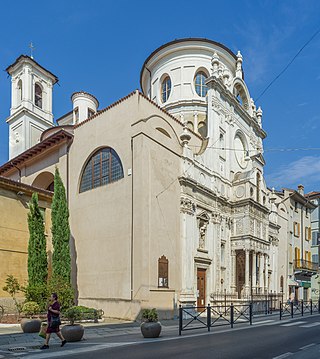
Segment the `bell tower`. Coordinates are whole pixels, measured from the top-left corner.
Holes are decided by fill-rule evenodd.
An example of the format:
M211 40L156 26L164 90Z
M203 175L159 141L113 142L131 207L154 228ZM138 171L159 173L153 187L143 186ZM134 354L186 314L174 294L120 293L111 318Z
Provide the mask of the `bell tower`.
M37 63L33 58L26 55L20 55L15 62L6 69L7 73L11 76L11 104L10 115L7 120L9 127L9 159L13 158L39 142L42 132L49 128L54 126L53 122L52 105L52 89L54 84L58 82L58 78L50 72Z

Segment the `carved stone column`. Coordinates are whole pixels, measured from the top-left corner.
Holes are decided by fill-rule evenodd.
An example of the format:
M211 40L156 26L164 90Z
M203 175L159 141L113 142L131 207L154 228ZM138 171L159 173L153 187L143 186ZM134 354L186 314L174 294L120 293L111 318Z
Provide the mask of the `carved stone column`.
M264 256L264 292L266 293L268 290L268 256L266 253Z
M264 293L264 255L261 253L259 253L259 283L260 293Z
M236 291L236 252L235 250L231 250L231 289L234 294Z
M263 256L262 253L258 253L259 267L259 279L258 283L259 293L263 293L263 266L264 268L263 258L262 260Z
M249 250L245 250L245 293L247 296L250 292L249 274L250 270L249 265L250 252Z
M256 252L253 251L252 254L252 293L255 294L256 292L256 286L257 282L256 273Z

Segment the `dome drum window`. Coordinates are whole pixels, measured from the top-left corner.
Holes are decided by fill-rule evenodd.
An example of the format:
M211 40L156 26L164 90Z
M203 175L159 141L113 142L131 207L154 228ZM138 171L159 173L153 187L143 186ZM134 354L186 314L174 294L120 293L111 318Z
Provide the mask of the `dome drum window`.
M169 76L166 76L162 82L161 85L161 99L163 103L167 102L168 99L170 95L171 91L171 80Z
M83 192L114 182L124 177L122 165L119 157L113 149L109 148L103 148L95 153L89 160L86 165L81 179L80 189L80 193Z
M194 81L195 90L197 94L201 97L205 97L207 94L208 88L205 82L207 79L207 75L202 71L198 71L196 75Z

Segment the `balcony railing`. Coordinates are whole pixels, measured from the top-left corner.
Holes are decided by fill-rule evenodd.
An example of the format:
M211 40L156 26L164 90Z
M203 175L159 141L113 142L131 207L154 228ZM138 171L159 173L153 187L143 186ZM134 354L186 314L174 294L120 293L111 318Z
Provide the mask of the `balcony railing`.
M306 271L317 272L319 267L319 265L317 262L313 262L301 259L297 259L295 260L294 261L294 270L301 270Z

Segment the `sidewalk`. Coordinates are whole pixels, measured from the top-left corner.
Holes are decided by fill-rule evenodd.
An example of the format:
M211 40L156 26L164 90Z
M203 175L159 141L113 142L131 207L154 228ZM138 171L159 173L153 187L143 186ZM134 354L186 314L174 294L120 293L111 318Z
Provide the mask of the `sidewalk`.
M84 338L81 342L77 342L78 346L84 343L88 344L102 341L110 344L115 342L120 343L128 342L129 337L130 338L130 342L143 340L140 330L140 322L128 322L106 319L106 321L99 323L81 323L85 328ZM1 354L18 352L22 352L30 350L36 350L44 343L44 339L38 336L38 333L23 333L19 325L8 325L0 324L0 357L1 359ZM162 322L162 334L169 332L176 335L178 334L178 320L167 320ZM54 333L50 340L50 348L59 347L60 341ZM68 343L71 345L76 345L76 343Z

